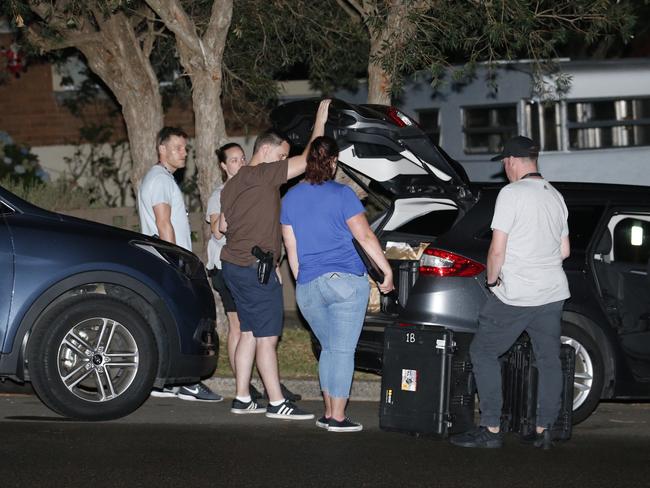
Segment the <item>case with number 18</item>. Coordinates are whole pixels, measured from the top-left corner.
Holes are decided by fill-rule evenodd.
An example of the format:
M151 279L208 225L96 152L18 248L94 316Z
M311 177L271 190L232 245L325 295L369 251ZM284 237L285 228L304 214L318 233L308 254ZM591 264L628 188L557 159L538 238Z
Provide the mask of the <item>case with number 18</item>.
M471 429L474 424L474 396L475 390L469 356L469 345L472 338L471 334L454 332L440 327L400 326L385 327L383 365L380 405L380 427L385 430L401 431L421 435L439 435L444 437Z

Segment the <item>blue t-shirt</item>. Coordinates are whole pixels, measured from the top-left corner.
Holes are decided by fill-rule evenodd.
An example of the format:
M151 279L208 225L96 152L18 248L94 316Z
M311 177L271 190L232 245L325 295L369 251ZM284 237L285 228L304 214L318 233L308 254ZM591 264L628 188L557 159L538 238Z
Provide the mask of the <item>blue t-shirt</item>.
M327 181L319 185L303 182L290 189L283 199L280 220L283 225L291 225L296 239L299 265L298 283L304 284L328 272L344 272L359 275L365 274L365 268L352 243L352 235L346 222L350 218L365 211L354 191L345 185L332 181Z

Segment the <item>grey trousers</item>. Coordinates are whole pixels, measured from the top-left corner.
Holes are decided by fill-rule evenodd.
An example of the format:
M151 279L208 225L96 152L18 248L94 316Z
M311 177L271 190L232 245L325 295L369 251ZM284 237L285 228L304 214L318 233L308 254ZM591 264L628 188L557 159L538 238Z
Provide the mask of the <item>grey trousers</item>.
M537 425L543 427L554 423L559 413L561 399L562 377L560 354L561 317L563 300L539 306L513 306L503 303L495 296L491 294L479 313L479 327L470 347L470 352L480 403L481 418L480 425L494 427L499 426L503 401L502 392L500 356L507 352L521 334L526 330L531 340L538 370L538 386Z

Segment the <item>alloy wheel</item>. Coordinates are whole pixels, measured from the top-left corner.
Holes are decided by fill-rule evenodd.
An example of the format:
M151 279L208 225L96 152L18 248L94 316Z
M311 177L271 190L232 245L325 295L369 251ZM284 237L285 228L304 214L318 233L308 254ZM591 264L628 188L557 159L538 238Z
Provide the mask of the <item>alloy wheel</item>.
M128 389L137 374L139 365L139 353L138 346L132 334L119 322L109 318L97 317L83 320L70 328L63 338L58 348L57 359L58 372L62 383L77 397L89 402L105 402L118 397Z
M577 410L586 400L593 386L594 378L594 367L592 359L588 351L580 342L573 338L565 336L561 337L562 344L567 344L574 348L576 353L575 360L574 390L573 403L573 411Z

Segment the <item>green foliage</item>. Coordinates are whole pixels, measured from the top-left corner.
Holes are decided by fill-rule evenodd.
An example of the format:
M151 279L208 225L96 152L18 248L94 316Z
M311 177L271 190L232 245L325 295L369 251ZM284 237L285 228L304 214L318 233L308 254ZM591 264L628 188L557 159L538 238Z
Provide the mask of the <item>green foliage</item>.
M639 7L639 1L575 0L542 0L535 2L524 0L461 1L455 0L438 0L427 3L427 8L410 8L409 20L415 28L406 42L398 42L401 32L395 32L384 42L381 56L374 60L382 65L393 81L392 92L399 93L402 78L423 69L431 70L434 87L442 81L441 74L446 68L456 64L465 65L464 69L456 73L457 79L472 75L477 63L485 63L493 69L497 62L521 59L532 60L535 74L552 71L556 66L553 60L563 55L569 42L592 43L616 36L624 43L630 39L635 23L634 10ZM372 18L369 25L381 25L379 20ZM377 17L386 16L385 12L378 10Z
M234 3L233 17L224 55L224 104L228 111L246 122L242 116L252 116L253 120L264 117L269 104L277 95L276 79L287 79L297 66L305 66L305 75L315 87L327 93L339 87L354 87L359 74L366 71L368 55L368 41L361 24L357 23L338 7L335 0L325 0L318 2L307 0L239 0Z
M33 204L46 209L56 211L62 211L96 207L100 206L87 191L74 185L71 181L63 179L59 179L53 182L37 182L27 183L23 181L18 182L8 177L0 178L0 186L15 194L21 198Z
M77 146L72 156L64 158L68 170L60 178L67 180L70 184L83 190L89 197L91 202L108 207L122 207L127 205L128 201L134 194L130 179L131 170L133 166L128 141L122 140L112 143L112 131L108 125L88 124L83 126L80 131L82 143Z
M48 177L47 173L42 169L38 161L38 157L32 153L28 147L18 145L13 143L12 139L5 132L0 132L0 179L14 182L15 184L26 185L31 185L45 181Z

